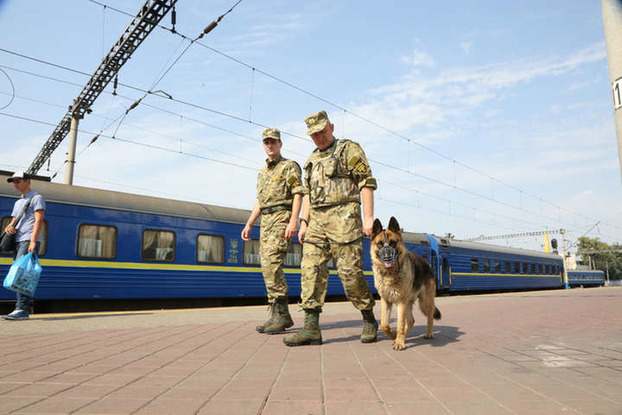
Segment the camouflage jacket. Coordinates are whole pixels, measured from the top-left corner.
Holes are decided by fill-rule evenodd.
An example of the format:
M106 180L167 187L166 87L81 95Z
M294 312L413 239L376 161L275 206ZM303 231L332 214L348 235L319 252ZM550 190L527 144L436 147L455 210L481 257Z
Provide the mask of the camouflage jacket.
M360 190L364 187L377 188L376 179L372 177L370 168L364 152L358 143L348 140L335 140L334 144L325 150L315 149L311 154L305 165L305 182L309 192L311 207L315 208L338 205L353 202L360 203Z
M306 190L302 184L302 175L300 166L294 161L280 157L274 161L266 160L266 166L261 169L258 175L257 182L257 198L261 209L279 206L292 206L293 200L295 194L305 194Z

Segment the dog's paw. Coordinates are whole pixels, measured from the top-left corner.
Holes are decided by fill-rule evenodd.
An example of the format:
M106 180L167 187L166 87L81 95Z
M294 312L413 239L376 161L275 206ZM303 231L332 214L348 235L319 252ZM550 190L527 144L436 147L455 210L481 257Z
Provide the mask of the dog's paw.
M383 327L382 329L386 336L391 340L395 340L396 338L396 333L394 332L389 328L385 328Z
M432 335L426 335L425 334L424 339L429 339L429 340L434 338L434 336Z
M397 351L404 350L405 348L405 343L398 340L396 340L393 345L393 349Z

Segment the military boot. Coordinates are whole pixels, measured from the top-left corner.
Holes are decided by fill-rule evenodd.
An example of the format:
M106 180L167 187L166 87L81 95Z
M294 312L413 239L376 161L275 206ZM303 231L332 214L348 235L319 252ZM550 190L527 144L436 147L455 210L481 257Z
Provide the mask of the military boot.
M364 324L362 333L361 338L361 343L368 343L375 342L377 338L378 323L375 318L373 313L373 309L369 310L360 310L363 316Z
M266 327L273 325L277 318L276 303L273 303L269 305L270 315L269 319L263 324L259 326L256 326L256 330L261 333L263 333Z
M288 301L287 297L277 298L275 305L276 305L276 315L273 323L263 328L263 333L270 334L276 334L284 332L288 328L293 326L294 324L288 309Z
M284 338L283 342L288 346L317 345L321 345L322 341L321 332L319 326L319 316L320 312L316 310L305 310L305 320L303 328L299 331L291 336Z

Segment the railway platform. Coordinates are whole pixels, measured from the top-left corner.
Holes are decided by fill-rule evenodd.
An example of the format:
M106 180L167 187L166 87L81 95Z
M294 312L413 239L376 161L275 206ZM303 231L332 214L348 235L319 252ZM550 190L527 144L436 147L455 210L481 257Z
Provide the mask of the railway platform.
M434 340L424 340L424 316L415 309L416 324L408 337L405 351L392 351L392 342L381 332L376 343L362 344L359 340L363 320L350 303L328 303L320 319L324 345L289 348L282 343L283 335L262 335L253 329L267 318L266 307L243 307L124 312L118 313L34 314L29 321L0 321L0 414L342 414L622 414L622 287L598 288L442 297L436 299L443 318L435 324ZM301 327L304 314L293 307L296 327ZM374 311L379 319L379 304Z

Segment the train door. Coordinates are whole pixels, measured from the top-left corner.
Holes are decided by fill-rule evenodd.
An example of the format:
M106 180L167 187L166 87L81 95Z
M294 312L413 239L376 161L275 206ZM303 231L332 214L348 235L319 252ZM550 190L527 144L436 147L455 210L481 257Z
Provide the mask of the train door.
M437 289L441 287L439 287L439 282L441 278L442 278L440 272L439 274L438 257L437 253L435 250L431 250L430 255L430 263L432 270L434 276L437 283Z
M441 266L440 279L438 289L446 289L450 288L451 283L451 279L449 263L448 255L445 253L441 253Z
M441 257L445 257L448 255L443 252L435 236L425 235L430 243L430 262L437 286L437 290L442 290L449 287L448 260L441 261ZM441 239L441 245L445 241Z

